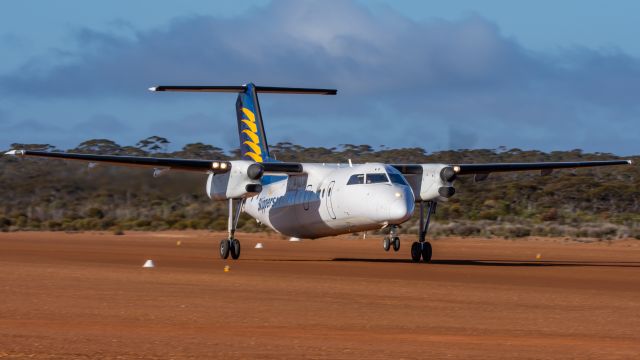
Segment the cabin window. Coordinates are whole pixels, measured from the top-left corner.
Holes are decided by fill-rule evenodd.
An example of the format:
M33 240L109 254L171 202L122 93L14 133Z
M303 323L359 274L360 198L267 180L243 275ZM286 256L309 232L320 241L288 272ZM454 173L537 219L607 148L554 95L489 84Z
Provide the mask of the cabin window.
M380 183L386 183L389 181L387 176L386 173L371 173L366 175L366 182L367 184Z
M406 181L402 175L400 174L394 173L390 173L388 174L390 179L393 184L406 185L408 185Z
M364 174L354 174L356 175L352 175L349 179L347 185L360 184L364 184Z

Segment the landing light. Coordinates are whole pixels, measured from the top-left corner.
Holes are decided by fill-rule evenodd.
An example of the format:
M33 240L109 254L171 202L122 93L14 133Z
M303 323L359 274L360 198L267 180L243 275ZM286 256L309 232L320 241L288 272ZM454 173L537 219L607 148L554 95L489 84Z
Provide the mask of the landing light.
M399 192L396 192L395 195L396 197L400 197L403 195Z
M461 169L460 166L454 166L453 169L455 173L456 171L456 173L460 172Z
M221 169L226 169L227 167L227 163L221 163L220 166Z
M218 162L213 162L212 164L212 168L214 169L218 169L220 167L220 163Z

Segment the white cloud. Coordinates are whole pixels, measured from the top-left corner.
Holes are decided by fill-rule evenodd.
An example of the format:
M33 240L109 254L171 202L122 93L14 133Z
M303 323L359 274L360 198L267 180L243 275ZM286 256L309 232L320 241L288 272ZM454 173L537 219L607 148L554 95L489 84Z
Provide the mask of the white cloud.
M374 12L354 1L291 1L276 1L232 18L200 16L177 18L165 27L123 35L86 29L75 33L79 50L56 63L42 58L31 61L19 71L0 77L0 89L6 97L34 98L63 97L80 99L109 97L130 98L132 104L140 102L147 86L160 83L233 85L251 81L265 85L338 87L341 91L336 99L267 99L264 103L270 114L285 123L275 129L299 127L305 135L298 141L316 144L324 142L346 118L377 126L359 126L372 144L425 146L425 135L430 136L427 143L460 146L461 139L479 147L518 146L548 149L583 147L590 150L634 152L640 135L636 135L622 143L614 139L616 133L634 131L632 123L640 114L636 94L640 93L640 60L615 49L600 50L577 48L546 54L529 51L513 39L504 36L495 23L475 15L456 21L434 19L422 22L410 19L388 9ZM324 125L305 132L299 119L321 119ZM393 129L416 128L412 133L394 133L390 142L386 127ZM291 138L282 130L269 135L276 139ZM608 144L610 148L591 148L592 144Z

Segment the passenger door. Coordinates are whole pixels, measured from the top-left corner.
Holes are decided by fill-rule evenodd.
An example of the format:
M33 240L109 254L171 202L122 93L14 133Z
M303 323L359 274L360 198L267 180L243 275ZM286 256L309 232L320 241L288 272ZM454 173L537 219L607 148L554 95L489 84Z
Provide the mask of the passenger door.
M333 191L335 183L335 181L331 181L327 189L327 199L326 203L327 207L327 210L329 214L332 219L336 219L336 215L334 211L333 204Z

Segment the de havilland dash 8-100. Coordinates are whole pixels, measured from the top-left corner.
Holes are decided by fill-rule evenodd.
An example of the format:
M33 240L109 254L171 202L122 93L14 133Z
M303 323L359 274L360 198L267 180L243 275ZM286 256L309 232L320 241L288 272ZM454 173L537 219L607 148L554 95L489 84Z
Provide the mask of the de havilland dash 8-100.
M539 171L545 176L558 169L632 164L630 160L562 162L460 164L387 164L381 163L349 164L335 164L292 162L279 162L270 155L258 98L260 93L337 95L337 90L327 89L293 88L257 86L251 83L243 86L159 86L150 88L151 91L224 92L238 93L236 104L238 130L242 159L227 161L212 159L197 160L149 157L97 155L13 149L5 155L86 161L92 164L99 163L153 168L155 174L169 169L207 173L206 194L213 200L228 201L228 237L219 242L219 257L239 259L241 250L240 241L234 236L239 216L244 211L261 223L286 236L308 239L313 239L349 233L388 228L390 233L383 238L383 247L387 252L392 248L396 251L400 249L399 225L409 220L417 210L420 214L420 227L418 239L412 243L410 254L414 262L429 262L432 257L432 248L426 237L431 217L439 203L446 201L455 194L454 183L459 176L474 175L479 181L494 172Z

